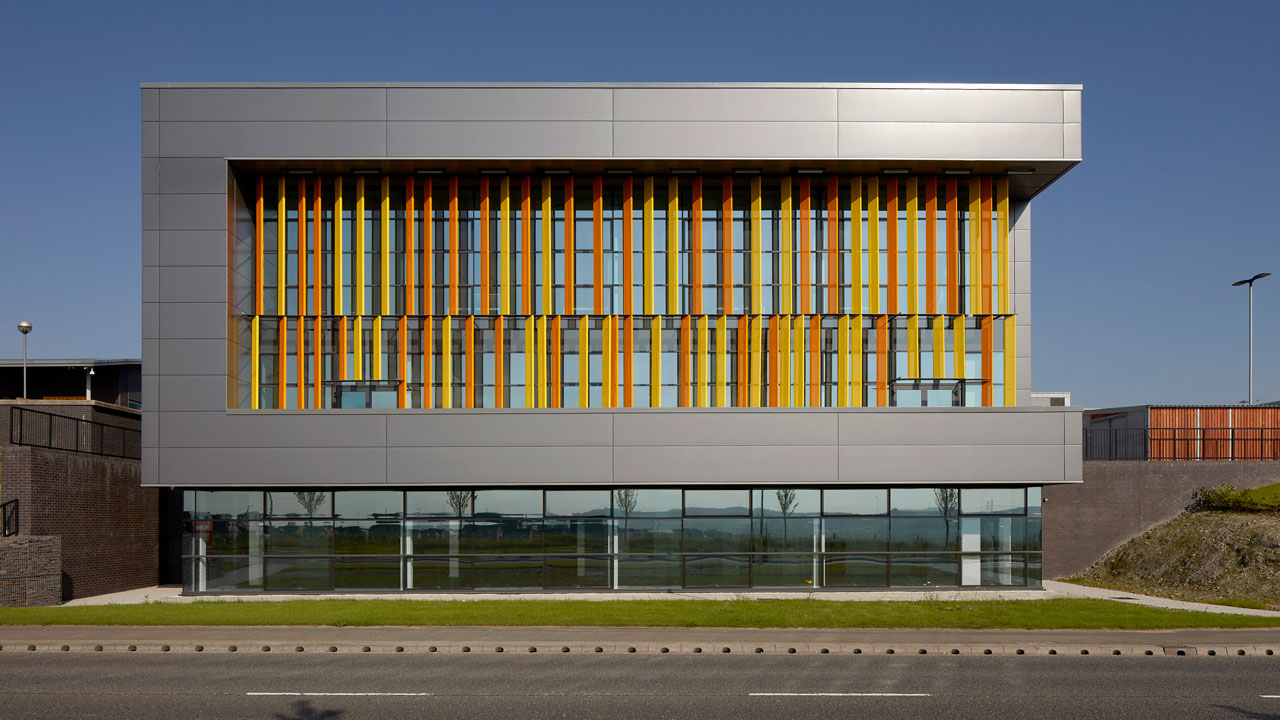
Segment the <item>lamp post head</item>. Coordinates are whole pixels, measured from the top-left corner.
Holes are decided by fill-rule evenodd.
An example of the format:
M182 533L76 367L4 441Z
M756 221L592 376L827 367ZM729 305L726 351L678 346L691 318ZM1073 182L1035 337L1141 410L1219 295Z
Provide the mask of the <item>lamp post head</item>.
M1254 276L1248 279L1239 281L1232 284L1232 286L1251 285L1257 280L1271 275L1271 273L1259 273Z
M32 331L33 327L30 322L24 321L20 321L17 326L19 332L25 335Z

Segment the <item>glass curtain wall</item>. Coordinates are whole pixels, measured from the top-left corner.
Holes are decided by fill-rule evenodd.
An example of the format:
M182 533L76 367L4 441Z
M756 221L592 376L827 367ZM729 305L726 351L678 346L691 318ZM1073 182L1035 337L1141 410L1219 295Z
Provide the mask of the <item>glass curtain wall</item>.
M184 503L184 590L194 593L259 592L733 588L1038 587L1041 580L1041 488L842 488L740 488L511 489L187 491Z

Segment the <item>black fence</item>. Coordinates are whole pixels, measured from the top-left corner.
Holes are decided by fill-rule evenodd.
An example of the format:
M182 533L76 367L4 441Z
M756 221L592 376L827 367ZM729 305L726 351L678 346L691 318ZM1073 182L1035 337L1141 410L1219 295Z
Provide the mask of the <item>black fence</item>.
M1163 429L1136 428L1132 429L1084 429L1083 434L1083 460L1214 461L1251 460L1280 460L1280 428L1173 428Z
M127 428L20 407L10 407L10 443L17 445L24 445L130 459L141 459L141 432L137 429Z
M19 525L19 502L16 498L0 505L0 537L9 537L17 534Z

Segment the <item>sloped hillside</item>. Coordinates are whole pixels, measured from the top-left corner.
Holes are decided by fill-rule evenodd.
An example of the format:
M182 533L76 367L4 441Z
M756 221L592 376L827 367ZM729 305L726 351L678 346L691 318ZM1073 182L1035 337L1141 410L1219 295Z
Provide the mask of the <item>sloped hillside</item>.
M1184 514L1147 532L1113 551L1078 578L1085 583L1171 598L1280 610L1280 514L1194 512Z

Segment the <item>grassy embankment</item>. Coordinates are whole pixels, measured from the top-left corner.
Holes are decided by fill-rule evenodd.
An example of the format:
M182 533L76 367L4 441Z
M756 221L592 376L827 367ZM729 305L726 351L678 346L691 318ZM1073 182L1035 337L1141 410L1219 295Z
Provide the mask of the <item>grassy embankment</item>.
M497 601L315 600L271 602L209 602L39 608L0 608L0 625L181 625L214 626L303 625L314 626L530 626L810 628L1097 629L1135 629L1280 627L1280 619L1165 610L1103 600L1067 599L983 601L850 602L800 599L719 601L636 600L624 601Z
M1069 580L1076 583L1178 599L1280 611L1280 483L1242 492L1228 486L1201 490L1196 509L1157 527L1117 548L1091 569Z

